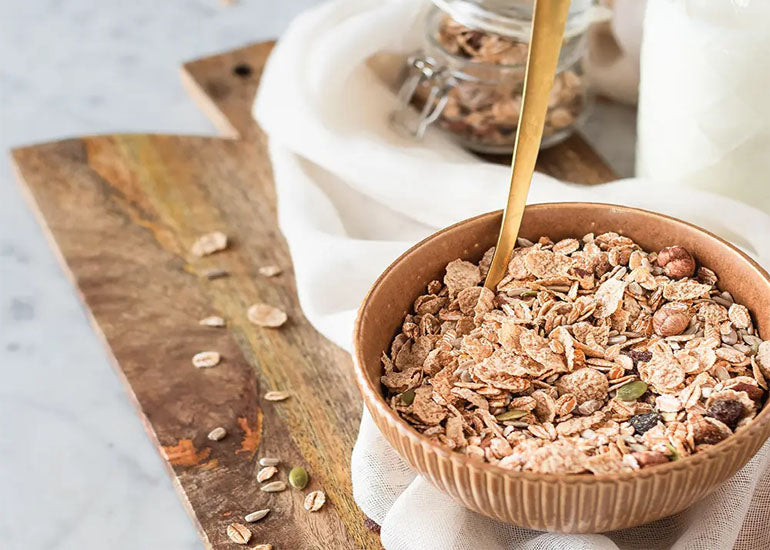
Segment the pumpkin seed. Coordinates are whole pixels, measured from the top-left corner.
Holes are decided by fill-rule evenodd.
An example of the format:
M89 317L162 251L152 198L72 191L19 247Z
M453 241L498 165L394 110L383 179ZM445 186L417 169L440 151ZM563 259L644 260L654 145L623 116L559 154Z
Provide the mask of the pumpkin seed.
M415 398L415 390L413 389L409 389L407 390L401 394L401 399L403 403L407 405L411 405L413 402Z
M497 421L507 421L520 419L528 414L528 411L522 410L513 409L504 412L496 416Z
M304 489L308 485L309 477L307 471L302 466L298 466L293 468L289 473L288 477L290 485L293 487L300 490Z
M520 297L523 298L534 297L538 295L537 291L533 290L528 290L526 291L521 293Z
M648 386L644 381L636 380L618 388L616 396L620 400L629 402L634 401L643 395L648 390Z

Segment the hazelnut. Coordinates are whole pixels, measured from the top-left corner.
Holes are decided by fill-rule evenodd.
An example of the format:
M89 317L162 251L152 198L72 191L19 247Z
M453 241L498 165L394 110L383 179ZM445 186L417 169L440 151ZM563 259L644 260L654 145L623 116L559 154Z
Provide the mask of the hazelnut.
M680 246L665 247L658 253L657 262L667 276L673 279L679 279L692 276L695 271L695 261L691 254L684 248Z
M652 322L655 333L662 337L665 337L678 335L685 331L690 321L690 315L686 304L678 302L671 302L665 304L655 312Z

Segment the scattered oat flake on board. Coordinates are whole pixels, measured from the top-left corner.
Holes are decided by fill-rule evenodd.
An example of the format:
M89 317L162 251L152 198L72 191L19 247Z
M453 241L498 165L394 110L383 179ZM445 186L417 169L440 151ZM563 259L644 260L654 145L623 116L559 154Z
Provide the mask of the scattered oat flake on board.
M311 512L315 512L321 509L321 507L325 504L326 500L326 496L324 492L320 490L315 490L317 491L313 491L307 495L304 501L304 507L307 511Z
M208 368L216 366L220 363L221 357L219 353L215 351L205 351L197 353L193 356L192 361L193 365L198 368Z
M287 391L269 391L264 395L264 399L268 401L272 401L274 402L281 401L285 400L289 398L291 394Z
M202 319L199 322L200 325L205 326L218 328L225 327L226 323L225 319L219 316L210 316Z
M208 436L207 436L209 440L214 441L219 441L223 439L227 434L226 429L220 426L215 428L209 432Z
M257 480L261 483L266 481L273 477L278 471L277 467L273 466L267 466L260 469L256 476Z
M263 509L247 514L244 518L244 520L251 523L256 522L262 519L267 516L271 509Z
M245 525L238 523L232 523L227 526L227 534L231 541L237 544L244 545L248 543L250 539L252 534L250 530Z
M273 328L277 328L283 325L288 319L287 314L283 311L273 306L262 303L258 303L251 306L247 312L247 318L251 323L262 327Z
M225 270L220 268L212 268L214 269L209 269L204 272L204 276L209 280L213 280L226 277L230 274Z
M227 236L223 233L219 231L215 231L201 236L195 242L192 246L191 251L194 255L200 257L212 254L227 248L228 240Z
M274 277L280 275L282 272L281 268L275 265L267 265L259 268L258 271L260 275L267 277Z

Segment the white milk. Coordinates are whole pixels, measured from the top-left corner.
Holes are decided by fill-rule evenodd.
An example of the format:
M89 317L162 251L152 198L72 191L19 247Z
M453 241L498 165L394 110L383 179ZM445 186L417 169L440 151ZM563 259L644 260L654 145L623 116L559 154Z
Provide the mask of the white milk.
M712 190L745 201L770 213L770 0L649 0L645 19L641 61L636 175L660 181Z

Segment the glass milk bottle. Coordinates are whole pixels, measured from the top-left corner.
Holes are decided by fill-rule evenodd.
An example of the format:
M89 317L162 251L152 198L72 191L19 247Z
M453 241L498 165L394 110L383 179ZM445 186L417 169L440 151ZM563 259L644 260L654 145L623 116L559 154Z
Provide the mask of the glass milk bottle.
M747 202L770 213L770 55L770 0L649 0L645 19L641 59L637 157L636 174L659 182L679 184L713 191Z

